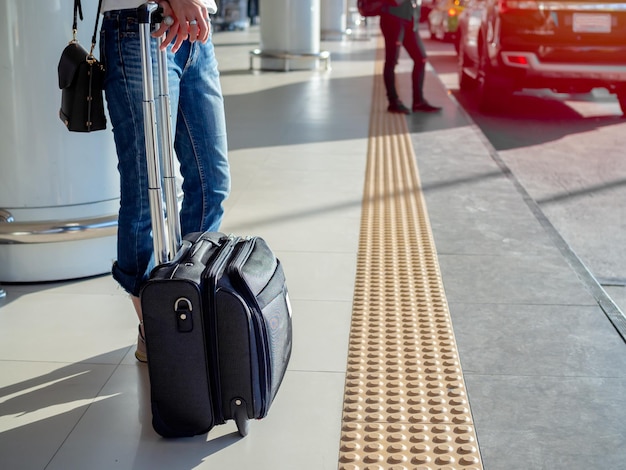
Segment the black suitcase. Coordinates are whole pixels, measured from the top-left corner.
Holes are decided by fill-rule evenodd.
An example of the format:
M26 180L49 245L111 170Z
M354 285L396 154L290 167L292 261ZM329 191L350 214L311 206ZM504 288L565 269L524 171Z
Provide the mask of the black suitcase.
M292 341L291 310L282 266L264 240L258 237L239 237L213 232L189 234L179 241L178 217L163 218L159 149L154 135L171 132L170 125L159 127L155 121L169 120L169 115L156 119L154 102L149 41L150 25L158 15L156 5L150 2L140 8L144 86L144 110L147 123L152 123L155 132L146 132L147 158L154 171L149 171L154 236L156 266L141 293L151 392L152 423L155 430L164 437L182 437L206 433L215 425L234 418L241 436L248 434L248 420L265 418L282 381L290 358ZM165 197L167 213L177 215L172 160L173 152L169 147L163 152ZM165 53L158 53L159 82L167 81L165 66ZM160 108L169 109L167 86L160 83L159 99L165 99ZM171 146L171 142L164 142L161 135L162 146Z

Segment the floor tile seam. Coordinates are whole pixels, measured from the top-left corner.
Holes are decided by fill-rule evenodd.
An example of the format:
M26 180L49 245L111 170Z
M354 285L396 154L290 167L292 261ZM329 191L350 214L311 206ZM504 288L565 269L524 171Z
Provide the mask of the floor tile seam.
M496 248L479 252L477 251L471 252L455 250L441 250L437 253L440 258L447 257L464 257L469 260L472 259L489 259L494 260L506 258L514 260L525 259L523 260L536 259L545 259L549 256L554 256L554 259L561 259L560 254L556 253L551 249L543 246L539 247L530 245L526 249L536 251L534 255L529 255L528 252L520 249L506 250L505 248L497 249Z
M340 375L345 376L346 373L345 370L324 370L302 369L294 369L288 368L287 371L288 372L300 373L305 374L319 374L336 375Z
M512 306L510 307L519 306L525 306L537 308L546 307L575 308L597 308L599 312L603 312L602 308L595 302L591 302L587 304L575 303L576 304L554 303L533 303L529 301L513 301L505 302L507 301L495 302L473 302L463 299L461 295L450 294L451 300L448 300L448 306L461 305L489 305Z
M317 249L303 250L299 249L277 248L277 252L283 253L298 254L306 254L323 255L325 254L333 256L336 255L355 255L355 250L345 249L330 251L327 249Z
M537 308L543 307L573 308L598 309L602 310L599 305L595 302L587 304L575 303L576 304L553 303L511 302L473 302L451 299L450 301L449 298L447 302L449 307L453 307L458 305L479 306L505 306L510 307L521 306Z
M511 378L528 379L532 378L537 379L572 380L576 380L580 379L598 381L610 380L621 381L626 381L626 376L607 376L581 375L583 374L575 375L566 375L544 374L516 374L494 373L487 373L468 371L464 371L464 374L469 377L470 376L474 378L479 377L502 378Z
M293 210L281 213L269 212L261 217L263 218L257 218L247 223L251 224L255 223L264 224L275 223L287 220L298 219L302 219L317 215L323 215L327 216L329 212L333 212L333 217L339 216L340 212L356 208L361 206L362 200L361 196L352 198L353 194L350 193L351 198L343 202L336 202L310 208L303 210ZM231 212L238 209L237 205L229 208ZM358 217L352 216L355 220ZM331 199L329 195L328 199Z
M626 315L613 300L593 274L551 222L539 204L531 196L522 183L516 176L487 137L460 104L453 95L449 94L449 98L453 101L457 108L471 124L474 133L484 146L489 156L512 183L514 188L522 198L538 222L550 237L552 241L561 253L575 274L585 285L594 298L604 314L613 325L622 339L626 342ZM437 77L442 86L446 87L438 76Z
M458 356L424 199L421 194L414 152L405 117L387 113L382 80L382 62L379 57L376 66L364 193L352 322L350 336L339 464L342 470L390 466L435 464L439 466L459 462L466 468L482 468ZM441 426L445 434L429 437L422 434L431 426ZM437 438L442 444L432 447Z
M76 361L71 362L65 361L41 360L13 359L4 359L0 358L0 363L6 362L11 363L36 364L44 364L57 365L65 367L72 366L89 365L102 366L115 367L122 364L119 362L112 363L102 362ZM134 345L129 345L128 348L129 352ZM124 356L127 354L125 352Z
M469 258L482 258L489 257L494 258L513 257L517 258L521 256L527 258L529 257L529 253L523 251L519 249L507 249L501 246L500 250L490 249L486 249L483 251L462 251L442 250L438 251L439 256L461 256ZM561 259L560 253L552 247L542 245L541 249L549 249L556 256ZM532 257L536 257L545 258L547 253L536 252L538 253L530 255ZM540 250L537 246L536 250Z
M353 299L343 298L334 298L326 296L311 298L298 297L290 294L290 301L295 302L313 302L315 301L331 303L339 303L337 302L346 303L351 303Z
M123 291L117 292L88 292L77 290L70 290L63 292L50 292L45 288L45 284L40 285L38 288L28 290L28 288L20 289L19 286L11 284L2 284L1 286L8 292L10 292L11 297L6 299L0 306L9 305L23 297L37 296L44 295L53 298L58 298L63 296L76 298L77 297L91 296L94 297L128 297L127 293ZM106 274L108 277L110 274Z
M122 364L121 360L113 369L106 379L102 383L102 384L94 395L89 401L75 421L72 427L68 431L62 441L52 455L43 469L48 468L48 467L54 460L65 444L79 426L81 422L93 405L99 401L98 399L104 390L111 381Z
M295 291L293 294L289 291L289 300L296 302L316 302L314 301L323 302L331 302L335 303L339 302L344 303L351 303L353 300L353 298L349 298L346 296L340 296L338 293L336 297L332 297L327 294L321 297L319 295L311 294L316 296L312 297L299 296ZM353 253L350 254L353 255Z

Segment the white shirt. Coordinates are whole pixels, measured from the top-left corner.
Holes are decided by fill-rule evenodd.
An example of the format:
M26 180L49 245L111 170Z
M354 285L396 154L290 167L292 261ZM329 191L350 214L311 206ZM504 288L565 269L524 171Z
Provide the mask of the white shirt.
M145 3L146 3L146 0L103 0L102 7L102 12L113 10L129 9L136 8ZM203 0L208 9L209 14L215 14L217 11L217 6L215 0Z

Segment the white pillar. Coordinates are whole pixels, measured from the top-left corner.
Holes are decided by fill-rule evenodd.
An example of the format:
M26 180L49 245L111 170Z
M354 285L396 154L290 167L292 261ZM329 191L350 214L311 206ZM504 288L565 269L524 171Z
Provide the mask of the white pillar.
M347 29L347 0L322 0L321 7L321 35L323 40L331 40L342 39Z
M260 8L262 12L260 30L262 52L273 55L273 57L261 57L261 68L267 70L287 70L302 69L306 70L316 68L318 60L314 57L320 53L320 0L261 0ZM292 57L300 56L296 59Z
M0 0L0 65L0 106L4 120L0 128L0 277L0 282L23 282L57 280L87 276L108 272L116 255L115 235L119 202L119 181L114 143L110 127L106 130L87 134L68 132L58 116L61 94L58 85L57 65L62 50L71 39L73 0ZM84 20L78 24L78 40L89 50L96 14L97 1L85 1L83 5Z

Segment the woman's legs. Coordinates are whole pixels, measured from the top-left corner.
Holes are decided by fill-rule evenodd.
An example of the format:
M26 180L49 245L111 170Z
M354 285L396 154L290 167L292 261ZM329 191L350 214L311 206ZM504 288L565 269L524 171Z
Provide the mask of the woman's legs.
M143 120L143 92L137 18L135 9L105 13L101 38L101 55L107 68L105 90L118 156L121 198L118 222L118 258L113 267L113 276L130 295L140 323L142 316L139 294L153 264L153 256ZM174 139L176 152L185 181L183 187L185 195L180 216L183 234L195 231L218 230L223 214L222 204L230 191L230 179L227 155L225 122L223 102L213 47L210 42L193 44L186 42L176 54L168 52L169 88L175 131Z
M437 111L441 109L428 103L424 98L423 89L425 77L425 71L427 59L427 54L418 32L413 29L412 25L405 25L403 45L414 63L412 74L412 86L413 98L412 111L428 112Z
M425 69L427 58L426 52L418 32L413 30L413 26L410 23L405 26L403 44L404 47L414 63L412 74L413 103L420 103L424 101L423 92L423 88L425 73Z
M102 53L106 68L105 91L118 157L118 168L120 175L120 207L118 219L118 247L117 260L113 266L113 276L125 290L133 296L137 297L151 267L153 249L151 233L151 223L148 196L147 168L145 150L143 115L143 95L140 56L140 49L136 11L124 10L105 14L102 29L101 41Z
M190 48L187 54L181 55L182 49L178 51L174 60L182 72L178 90L177 116L174 144L184 180L183 184L184 198L181 211L181 226L183 234L199 231L219 231L223 213L222 204L230 192L230 177L227 153L227 139L223 99L213 44L210 41L204 44L198 43L185 43L185 48Z
M385 42L385 59L383 73L383 77L390 108L391 112L395 105L400 102L395 83L395 69L401 44L400 40L403 28L403 20L391 14L380 14L380 26Z
M436 111L441 109L431 105L424 99L423 90L427 57L425 49L412 22L387 14L381 14L380 19L380 27L385 40L385 60L383 74L389 105L388 110L392 112L409 114L410 112L401 102L397 92L395 80L395 69L400 48L404 46L414 63L412 74L413 111Z

